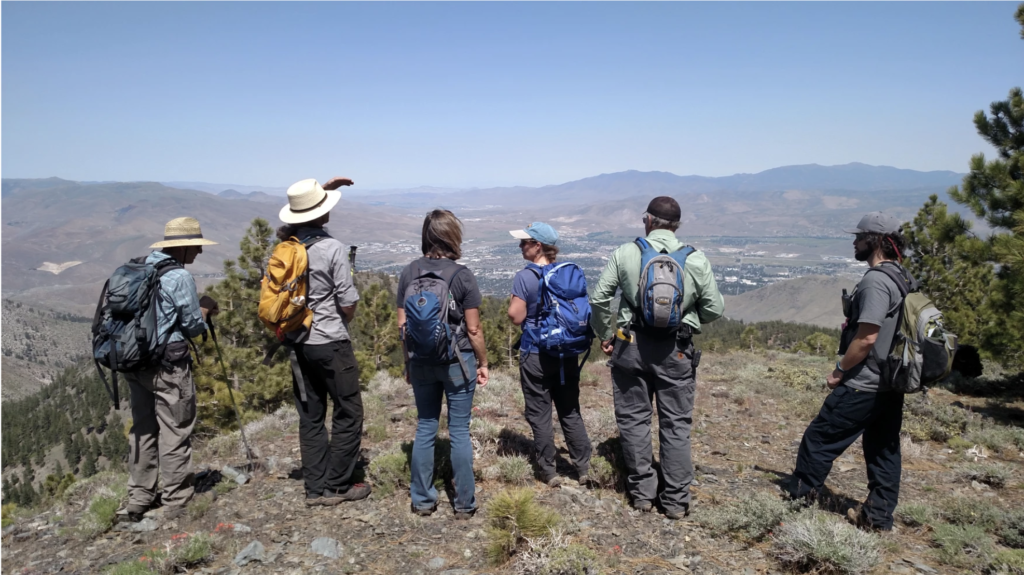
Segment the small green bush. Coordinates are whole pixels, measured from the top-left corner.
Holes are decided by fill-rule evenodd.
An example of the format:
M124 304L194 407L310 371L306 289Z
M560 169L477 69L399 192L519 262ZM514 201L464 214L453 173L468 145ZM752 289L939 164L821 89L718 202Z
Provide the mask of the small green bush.
M470 425L470 429L471 435L481 442L491 442L496 440L501 432L502 428L483 417L472 417Z
M208 494L206 496L198 497L194 497L186 509L189 517L192 520L197 520L203 517L209 510L213 502L213 497Z
M1015 427L999 426L990 426L979 429L972 429L967 435L967 439L972 443L982 445L994 451L998 452L1010 448L1015 448L1019 450L1024 450L1024 429Z
M86 531L92 534L97 534L105 532L113 526L116 513L120 503L118 498L104 495L97 495L92 500L89 507L85 525Z
M184 543L174 549L171 560L175 566L183 568L189 568L209 560L212 554L212 545L210 536L204 533L198 533L189 535Z
M931 507L921 504L905 504L899 506L896 510L895 514L898 519L906 525L913 527L929 525L935 520L935 512Z
M709 530L719 533L729 533L744 539L755 541L762 539L776 528L784 518L798 510L799 503L784 501L774 494L761 492L748 496L743 496L739 499L731 501L723 505L699 508L696 518L697 522Z
M369 440L374 443L379 443L385 441L388 437L387 426L382 423L371 423L366 426L365 433Z
M18 507L15 503L8 503L10 504L5 504L0 507L0 525L5 528L13 522L17 513Z
M959 480L966 482L977 481L995 488L1003 488L1007 482L1013 475L1012 471L1006 466L997 464L975 464L971 463L963 466L957 469L957 476Z
M983 499L960 496L954 496L944 501L939 511L941 517L946 521L952 524L962 526L975 526L983 530L991 530L999 524L1002 514L1000 510L991 503Z
M614 489L619 483L621 473L608 458L598 455L592 457L590 464L589 476L594 480L599 487L607 489Z
M1024 549L1024 511L1020 510L1016 510L1006 514L1003 520L999 535L1002 541L1006 546L1017 549Z
M858 574L870 571L880 560L880 542L876 535L859 530L831 514L813 509L802 512L783 524L774 532L772 552L783 564L796 569L828 573Z
M991 562L987 570L990 573L997 575L1024 575L1024 550L1015 549L1013 550L1005 550L999 551Z
M547 537L558 524L559 520L557 513L548 510L534 500L534 492L527 488L504 491L494 496L487 505L485 511L489 522L486 529L488 541L487 554L494 565L504 564L528 539Z
M991 539L982 528L972 525L953 525L942 524L934 526L933 539L938 547L938 558L940 562L959 568L970 568L977 567L987 564L992 556L993 548Z
M961 452L971 448L974 444L971 442L966 440L959 436L954 436L949 438L946 442L949 447L950 448L956 451Z
M908 399L905 405L905 416L903 429L917 441L931 440L945 442L964 433L967 429L970 419L968 414L965 410L955 406L946 404L936 404L922 394L913 399Z
M214 487L215 493L219 496L224 495L232 491L238 487L238 483L235 481L224 476Z
M600 572L600 564L598 556L594 551L582 545L576 544L571 544L567 546L556 549L550 553L547 564L539 570L539 575L595 575Z
M498 458L499 475L503 482L514 485L525 485L532 479L532 468L530 462L525 456L519 455L512 456L504 456Z
M372 459L368 467L367 476L373 486L375 496L386 497L393 495L400 486L407 485L410 477L408 457L403 451L392 451L377 456Z

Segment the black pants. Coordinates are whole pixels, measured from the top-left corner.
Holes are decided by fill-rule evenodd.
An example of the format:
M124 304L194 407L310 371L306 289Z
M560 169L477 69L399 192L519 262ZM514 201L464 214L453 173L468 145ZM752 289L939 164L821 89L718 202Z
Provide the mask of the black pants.
M902 423L904 394L893 392L874 393L856 390L842 385L833 391L825 401L818 415L810 424L804 434L799 450L793 481L789 489L791 496L798 498L820 493L834 461L863 433L863 448L867 471L869 493L862 509L873 528L890 530L893 523L893 513L898 501L901 473L900 433Z
M555 407L570 456L580 476L587 475L589 471L592 447L581 416L579 398L580 367L576 356L561 359L536 352L521 355L520 376L525 402L525 416L533 432L537 464L542 480L547 481L556 475L554 459L556 454L552 421L552 402ZM564 367L564 385L560 377Z
M363 408L359 383L359 371L350 340L321 345L296 345L295 351L305 382L293 381L293 390L300 420L299 426L300 448L306 497L318 497L326 490L345 492L352 486L352 476L360 451L363 420ZM325 426L326 407L328 397L333 401L333 413L330 440ZM306 403L302 402L298 385L306 385Z

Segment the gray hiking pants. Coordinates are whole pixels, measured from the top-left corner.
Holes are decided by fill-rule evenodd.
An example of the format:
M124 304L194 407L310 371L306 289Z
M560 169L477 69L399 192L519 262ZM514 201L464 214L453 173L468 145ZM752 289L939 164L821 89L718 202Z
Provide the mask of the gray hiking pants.
M156 500L158 477L162 485L162 503L166 506L186 505L193 496L194 475L192 461L191 436L196 417L196 400L191 368L191 357L172 362L170 369L160 366L136 373L124 374L129 384L131 409L133 420L129 438L130 446L128 467L130 472L128 510L132 512L144 511Z
M692 362L694 348L690 339L678 340L653 337L634 332L635 342L629 342L616 337L611 362L615 412L627 473L627 491L634 501L654 501L657 496L664 510L687 511L690 503L690 487L693 477L690 436L695 389L695 380ZM655 397L659 419L659 457L665 490L657 494L658 478L652 466L653 458L651 423Z
M580 369L577 356L561 359L548 355L535 352L521 355L520 368L520 379L525 401L525 416L533 431L537 464L542 480L546 482L556 476L555 461L556 452L552 420L552 402L556 410L569 453L579 475L583 476L589 473L592 448L580 411L579 394ZM565 380L563 385L561 377L563 367Z

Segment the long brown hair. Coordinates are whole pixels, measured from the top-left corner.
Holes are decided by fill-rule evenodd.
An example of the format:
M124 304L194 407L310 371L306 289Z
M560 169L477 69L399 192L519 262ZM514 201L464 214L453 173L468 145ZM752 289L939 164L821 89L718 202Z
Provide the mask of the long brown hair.
M544 244L540 244L545 258L551 263L555 263L559 252L559 248L554 245Z
M426 215L423 225L421 243L422 252L424 256L439 258L443 257L455 260L461 259L462 223L451 211L437 208Z

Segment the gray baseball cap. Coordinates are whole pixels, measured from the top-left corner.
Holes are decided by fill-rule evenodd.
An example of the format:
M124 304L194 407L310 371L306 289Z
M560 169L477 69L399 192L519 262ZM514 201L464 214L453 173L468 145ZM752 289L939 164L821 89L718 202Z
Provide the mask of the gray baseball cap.
M879 211L880 212L872 212L864 216L860 221L856 229L845 229L844 232L853 234L862 233L868 233L891 234L900 231L902 223L898 218L891 216Z

